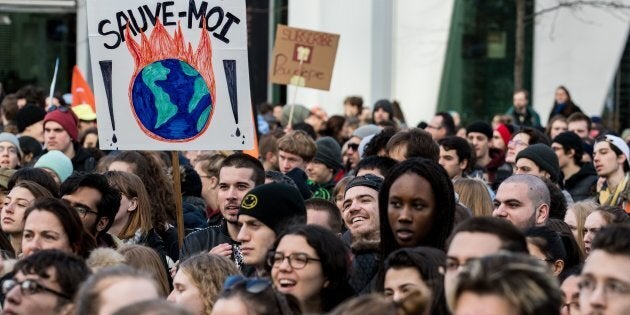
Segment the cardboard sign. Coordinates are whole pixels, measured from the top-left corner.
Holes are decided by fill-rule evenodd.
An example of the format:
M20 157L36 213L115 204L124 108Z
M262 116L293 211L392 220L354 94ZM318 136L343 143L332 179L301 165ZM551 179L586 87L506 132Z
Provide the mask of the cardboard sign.
M160 1L150 0L87 0L89 43L101 149L164 150L252 149L254 143L254 127L252 118L247 50L245 0L222 1L218 0Z
M272 65L270 71L270 79L273 83L282 84L290 84L324 90L329 90L339 39L339 35L290 27L283 25L278 25L272 59Z

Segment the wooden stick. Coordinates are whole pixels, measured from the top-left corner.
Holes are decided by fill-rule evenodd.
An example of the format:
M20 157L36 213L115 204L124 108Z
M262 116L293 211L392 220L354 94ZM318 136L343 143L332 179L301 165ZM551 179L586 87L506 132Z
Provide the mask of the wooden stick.
M178 151L171 151L171 156L173 173L173 180L174 194L176 206L177 223L178 235L178 242L180 250L183 246L184 232L184 228L183 207L182 202L181 183Z

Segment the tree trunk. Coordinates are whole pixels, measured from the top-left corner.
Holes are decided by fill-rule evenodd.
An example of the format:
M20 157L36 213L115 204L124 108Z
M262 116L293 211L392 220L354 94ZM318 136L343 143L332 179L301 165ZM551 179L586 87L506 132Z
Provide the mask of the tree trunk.
M514 70L514 90L523 89L523 73L524 65L525 43L525 28L524 24L525 16L525 0L515 0L516 8L516 17L515 40L515 47Z

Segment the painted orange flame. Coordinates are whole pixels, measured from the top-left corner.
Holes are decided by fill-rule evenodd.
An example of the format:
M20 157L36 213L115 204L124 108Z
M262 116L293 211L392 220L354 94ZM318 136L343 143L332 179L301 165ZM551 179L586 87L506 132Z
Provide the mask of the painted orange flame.
M135 68L132 78L135 78L142 69L147 65L159 60L170 59L177 59L185 62L197 70L205 80L210 92L213 107L216 106L216 84L213 73L212 60L212 51L211 42L207 33L204 19L200 40L196 52L194 52L190 43L185 47L181 26L179 25L172 38L158 18L156 24L149 38L141 31L141 42L140 47L131 35L129 27L126 28L125 37L126 44L135 62Z

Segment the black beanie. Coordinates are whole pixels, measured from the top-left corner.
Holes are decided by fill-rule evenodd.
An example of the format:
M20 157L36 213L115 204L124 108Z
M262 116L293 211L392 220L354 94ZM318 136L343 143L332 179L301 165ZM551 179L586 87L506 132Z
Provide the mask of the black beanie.
M255 218L273 230L278 236L287 223L306 223L306 210L304 202L298 191L294 188L288 185L279 183L271 183L258 186L254 188L245 195L242 200L239 211L239 215L247 215Z
M394 118L393 106L391 102L389 100L383 99L376 102L373 108L372 117L373 119L374 115L374 111L375 112L380 108L389 113L389 120L393 120Z
M40 121L44 120L46 115L46 111L42 107L32 104L28 104L18 110L15 118L17 127L19 133L22 133L27 127L32 125Z
M538 144L531 145L519 152L516 157L516 162L521 158L526 158L532 161L541 169L547 171L550 175L551 182L558 183L560 176L560 170L558 158L554 151L548 146L539 142Z
M341 147L337 141L330 137L322 137L315 142L317 149L315 156L312 160L319 162L336 171L343 168L341 152Z
M584 149L582 141L576 133L569 131L558 134L555 138L551 141L560 144L566 150L574 149L575 155L580 157L584 154Z
M367 175L358 176L353 179L346 185L345 192L346 192L351 188L359 186L365 186L373 189L379 192L383 182L382 178L372 174L365 174Z
M467 126L466 131L467 136L470 132L474 132L481 133L487 136L488 140L491 140L493 136L493 130L491 126L487 123L483 121L476 121Z

